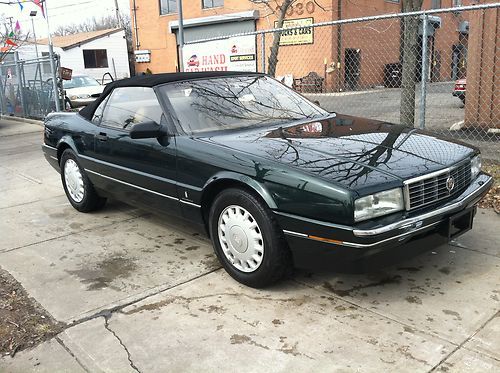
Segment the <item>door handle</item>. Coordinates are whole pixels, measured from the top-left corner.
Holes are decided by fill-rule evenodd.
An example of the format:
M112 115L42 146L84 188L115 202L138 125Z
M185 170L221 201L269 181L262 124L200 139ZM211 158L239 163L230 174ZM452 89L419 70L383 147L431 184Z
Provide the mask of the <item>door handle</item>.
M96 139L98 139L100 141L107 141L108 139L108 137L106 133L100 132L100 133L95 135Z

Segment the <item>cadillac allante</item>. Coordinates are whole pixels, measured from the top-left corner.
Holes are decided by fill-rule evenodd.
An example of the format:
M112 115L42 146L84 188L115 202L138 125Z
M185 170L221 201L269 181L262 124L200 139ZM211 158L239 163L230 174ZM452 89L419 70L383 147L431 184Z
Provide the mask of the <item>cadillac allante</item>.
M80 212L90 212L102 208L108 197L154 211L173 215L204 227L211 238L216 255L228 273L239 282L254 287L262 287L282 279L294 267L333 263L338 258L356 261L389 250L404 251L412 242L428 249L447 242L471 228L478 201L486 194L493 179L482 171L479 150L467 144L446 139L421 130L383 122L328 112L272 78L263 74L228 72L201 72L140 76L110 83L97 100L77 113L53 113L46 118L43 149L48 162L61 173L62 184L70 204Z

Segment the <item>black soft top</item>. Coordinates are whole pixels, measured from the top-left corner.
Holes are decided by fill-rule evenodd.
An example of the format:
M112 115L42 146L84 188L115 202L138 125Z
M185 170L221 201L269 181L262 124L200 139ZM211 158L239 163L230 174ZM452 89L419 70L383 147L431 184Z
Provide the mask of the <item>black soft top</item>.
M99 98L79 111L80 115L89 120L91 120L96 109L114 88L121 87L153 87L158 85L172 82L199 79L204 79L220 77L243 76L265 75L260 73L229 71L207 71L205 72L184 72L174 73L152 74L140 75L125 79L118 80L110 83L106 86Z

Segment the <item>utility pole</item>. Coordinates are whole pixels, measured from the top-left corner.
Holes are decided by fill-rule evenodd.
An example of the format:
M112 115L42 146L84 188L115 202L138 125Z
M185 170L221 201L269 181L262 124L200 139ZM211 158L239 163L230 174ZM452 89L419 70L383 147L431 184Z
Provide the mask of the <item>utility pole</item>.
M5 17L9 20L10 26L10 31L13 31L13 18L11 15L10 17Z
M183 17L182 0L178 0L178 4L179 24L179 30L178 28L179 36L179 50L178 54L179 60L179 71L182 72L184 71L183 49L184 43L184 38L183 21Z
M118 0L115 0L115 8L116 16L119 28L123 28L122 21L120 15L119 7L118 2Z
M57 76L54 53L53 49L53 45L50 27L47 3L47 0L45 0L43 4L45 4L44 11L45 9L45 16L47 25L48 39L49 55L51 71L53 87L53 91L55 103L55 108L57 112L61 110L60 104Z
M34 39L35 47L36 58L38 58L39 54L38 53L37 41L35 29L34 22L34 18L37 14L37 12L38 11L34 10L30 12L30 16L32 25L33 35Z

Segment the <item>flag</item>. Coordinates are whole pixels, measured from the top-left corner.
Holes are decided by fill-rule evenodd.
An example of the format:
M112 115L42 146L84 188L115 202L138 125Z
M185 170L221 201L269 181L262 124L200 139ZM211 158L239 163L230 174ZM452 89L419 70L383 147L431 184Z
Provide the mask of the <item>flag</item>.
M10 38L15 37L15 34L12 30L8 35L8 37L12 37Z
M41 11L43 16L45 17L45 12L43 4L44 3L40 0L32 0L36 5L40 7Z
M6 38L6 44L12 46L18 46L15 42L8 38L7 40Z
M17 0L18 3L20 7L20 10L23 11L24 6L22 5L21 0Z
M16 21L15 28L16 31L20 31L21 28L20 25L19 21Z

